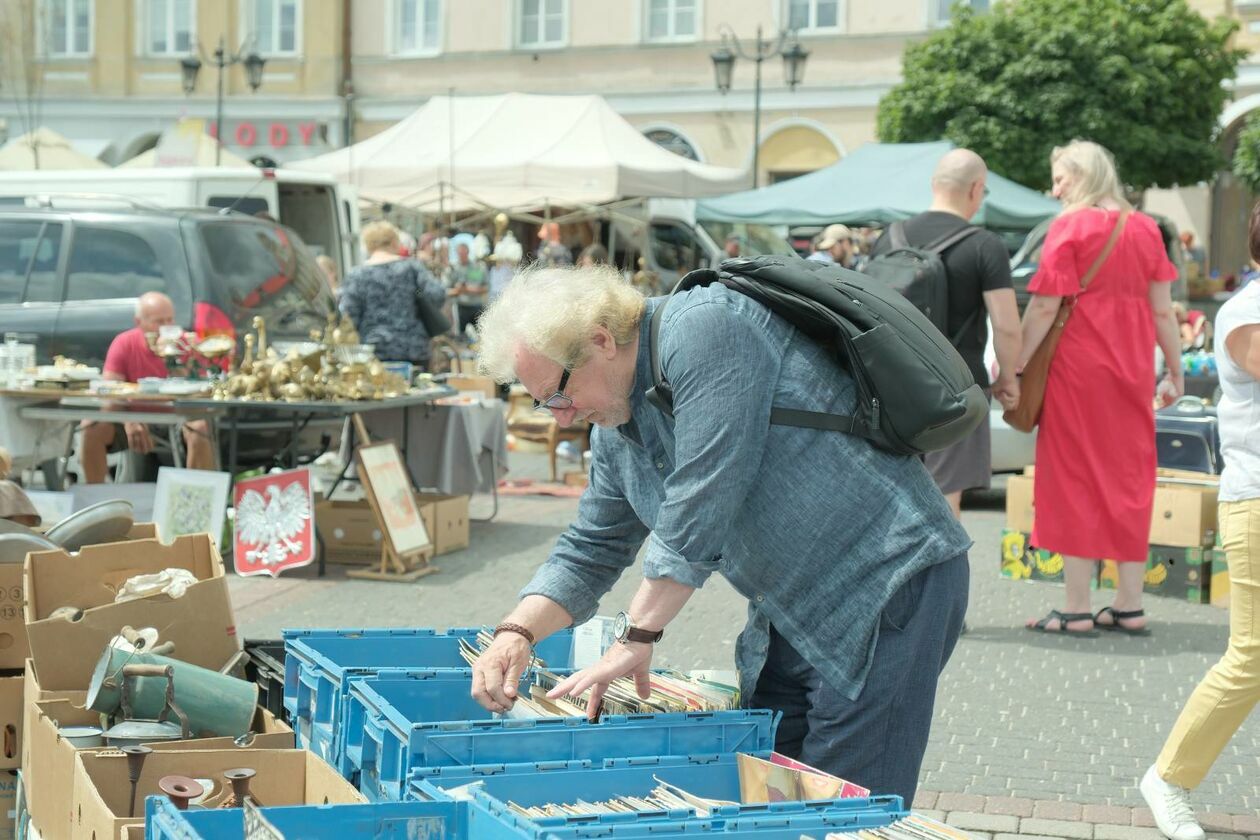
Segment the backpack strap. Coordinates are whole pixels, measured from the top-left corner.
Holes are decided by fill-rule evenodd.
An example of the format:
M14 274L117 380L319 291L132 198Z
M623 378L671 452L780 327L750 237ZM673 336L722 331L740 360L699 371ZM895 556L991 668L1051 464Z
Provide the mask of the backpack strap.
M922 249L939 256L940 254L974 234L978 233L982 229L974 225L968 225L961 229L945 235Z
M911 247L905 234L904 221L892 222L888 229L890 248L893 251L905 250Z
M675 295L695 287L709 285L718 279L718 273L711 269L697 269L683 276L677 283L666 300L659 304L653 314L649 328L649 359L653 384L644 394L648 402L669 417L673 417L673 397L672 388L664 375L659 347L661 325L665 311Z

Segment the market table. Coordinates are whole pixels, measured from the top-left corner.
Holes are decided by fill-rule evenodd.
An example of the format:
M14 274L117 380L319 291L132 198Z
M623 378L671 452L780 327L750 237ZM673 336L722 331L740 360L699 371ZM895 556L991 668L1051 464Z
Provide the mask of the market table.
M72 454L74 433L81 421L116 423L132 422L165 427L175 467L183 467L183 454L181 428L185 423L198 420L212 420L218 412L212 407L181 407L176 405L176 397L172 395L129 393L105 394L59 391L3 392L11 398L39 397L16 409L20 420L65 425L63 450L56 457ZM57 479L63 486L65 477L63 472Z
M275 421L251 421L240 419L244 413L271 414L283 418L290 431L290 440L277 456L292 468L297 466L297 443L302 430L312 421L318 419L345 419L357 414L363 414L424 404L455 394L454 389L440 386L381 400L347 401L268 401L232 399L188 398L177 399L174 404L178 409L207 409L219 412L218 425L228 431L228 472L236 476L239 432L265 428L277 428ZM326 494L330 498L353 462L354 440L357 432L350 423L350 457ZM405 457L407 435L405 427L399 449Z

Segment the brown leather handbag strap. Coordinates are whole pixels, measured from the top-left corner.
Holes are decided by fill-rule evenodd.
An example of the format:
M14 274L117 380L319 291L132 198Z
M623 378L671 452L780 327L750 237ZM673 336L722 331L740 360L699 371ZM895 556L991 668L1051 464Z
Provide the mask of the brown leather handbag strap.
M1081 291L1085 290L1112 252L1125 227L1130 214L1130 210L1122 210L1104 247L1080 282Z

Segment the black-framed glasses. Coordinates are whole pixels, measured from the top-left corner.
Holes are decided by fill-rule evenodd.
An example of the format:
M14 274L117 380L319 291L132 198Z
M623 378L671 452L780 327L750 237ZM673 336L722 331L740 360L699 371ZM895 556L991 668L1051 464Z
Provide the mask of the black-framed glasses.
M571 368L565 367L563 371L556 390L553 394L542 400L534 399L533 404L535 411L565 410L571 407L573 403L572 398L565 394L564 390L567 385L571 372Z

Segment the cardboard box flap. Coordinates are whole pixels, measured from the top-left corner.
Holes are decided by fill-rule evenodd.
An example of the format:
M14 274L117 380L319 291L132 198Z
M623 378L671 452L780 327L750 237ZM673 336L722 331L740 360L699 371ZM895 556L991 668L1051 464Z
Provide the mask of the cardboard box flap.
M206 580L224 574L208 534L180 536L170 546L153 539L86 547L76 555L63 550L28 554L25 565L26 591L25 615L27 624L47 618L58 607L71 606L86 610L105 605L112 605L119 590L131 577L160 572L167 568L186 569L199 580Z

